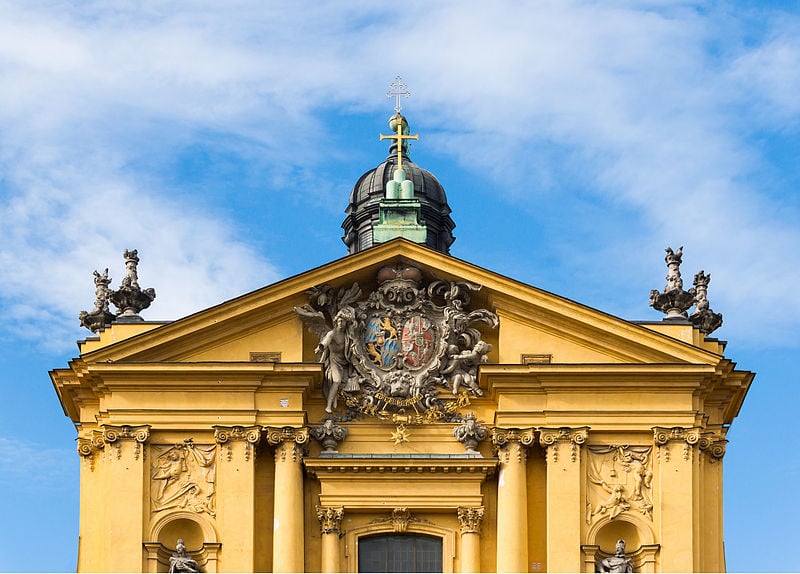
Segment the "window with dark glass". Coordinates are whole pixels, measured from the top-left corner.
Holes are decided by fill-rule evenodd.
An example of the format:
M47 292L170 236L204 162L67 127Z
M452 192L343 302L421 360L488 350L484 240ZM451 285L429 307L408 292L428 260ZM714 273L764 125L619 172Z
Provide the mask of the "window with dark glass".
M411 534L407 535L390 534L361 537L358 542L358 571L366 573L375 572L410 573L442 573L442 539L437 537Z

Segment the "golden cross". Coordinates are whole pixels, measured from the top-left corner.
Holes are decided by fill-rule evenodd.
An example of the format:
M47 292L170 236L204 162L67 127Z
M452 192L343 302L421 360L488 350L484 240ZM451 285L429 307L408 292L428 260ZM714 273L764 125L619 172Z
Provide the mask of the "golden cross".
M396 134L388 135L380 134L380 140L389 139L393 139L397 140L397 165L396 169L401 170L402 168L402 152L403 140L411 139L418 140L418 134L412 135L403 134L403 124L404 120L403 116L398 113L394 117L396 124Z

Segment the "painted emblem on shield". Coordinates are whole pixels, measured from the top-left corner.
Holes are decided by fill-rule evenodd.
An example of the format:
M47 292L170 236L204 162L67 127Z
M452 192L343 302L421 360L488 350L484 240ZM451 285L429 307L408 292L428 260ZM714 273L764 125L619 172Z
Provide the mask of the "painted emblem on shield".
M367 325L364 339L370 360L377 366L383 369L390 369L395 365L396 357L399 349L397 329L392 325L390 317L372 317Z
M435 333L433 325L429 319L423 316L417 315L408 319L404 325L401 334L401 346L404 357L404 362L407 367L414 369L425 366L432 359L435 349Z

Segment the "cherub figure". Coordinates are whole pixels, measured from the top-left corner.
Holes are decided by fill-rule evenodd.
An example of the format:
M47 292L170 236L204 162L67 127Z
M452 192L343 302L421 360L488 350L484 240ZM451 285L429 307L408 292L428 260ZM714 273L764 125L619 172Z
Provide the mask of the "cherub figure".
M453 394L458 394L459 388L463 386L477 396L482 396L483 393L479 387L477 379L477 369L479 364L487 362L487 355L491 350L492 346L479 338L472 348L461 351L457 345L449 345L447 350L448 364L440 372L444 375L449 375Z

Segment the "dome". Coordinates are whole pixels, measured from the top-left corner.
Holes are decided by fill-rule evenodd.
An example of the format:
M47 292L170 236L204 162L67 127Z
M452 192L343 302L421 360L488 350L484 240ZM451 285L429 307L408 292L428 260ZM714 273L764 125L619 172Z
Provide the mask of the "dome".
M377 242L373 240L373 230L381 219L381 205L386 203L386 185L393 180L398 161L396 141L393 141L386 160L373 169L363 174L356 183L350 195L348 207L345 211L347 215L342 225L344 232L343 240L347 246L350 254L365 250ZM449 247L454 240L452 230L455 226L443 187L432 173L418 166L408 158L408 149L403 141L402 167L406 179L413 182L413 195L419 207L419 224L425 227L427 231L424 245L444 253L449 253ZM401 117L405 126L405 120Z

